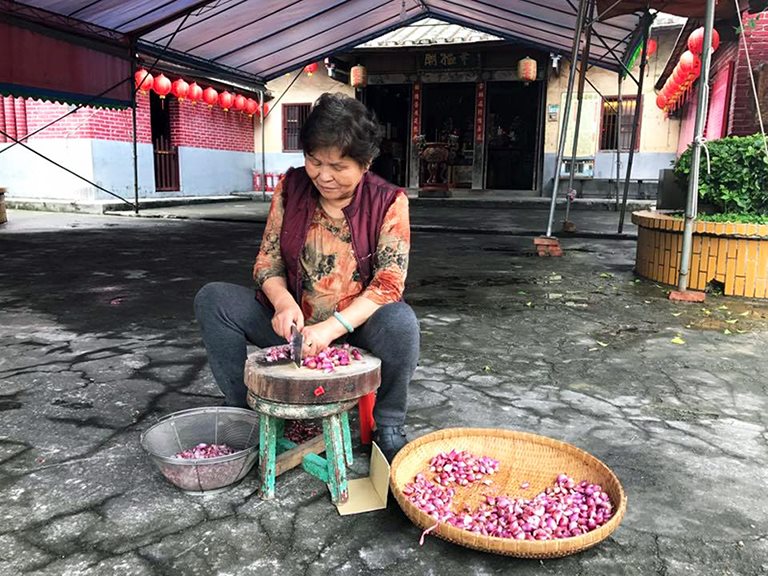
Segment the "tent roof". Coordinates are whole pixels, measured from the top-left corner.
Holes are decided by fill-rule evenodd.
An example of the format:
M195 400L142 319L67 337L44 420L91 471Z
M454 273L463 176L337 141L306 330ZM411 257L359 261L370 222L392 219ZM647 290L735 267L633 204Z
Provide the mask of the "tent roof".
M318 59L350 49L376 37L426 17L432 17L471 28L514 42L522 43L557 53L569 54L572 46L578 0L193 0L0 0L0 16L4 6L31 6L137 39L141 50L153 53L170 42L170 57L175 61L192 65L206 62L260 81L267 81ZM591 62L595 65L611 69L620 69L619 60L635 37L640 17L634 12L595 23Z

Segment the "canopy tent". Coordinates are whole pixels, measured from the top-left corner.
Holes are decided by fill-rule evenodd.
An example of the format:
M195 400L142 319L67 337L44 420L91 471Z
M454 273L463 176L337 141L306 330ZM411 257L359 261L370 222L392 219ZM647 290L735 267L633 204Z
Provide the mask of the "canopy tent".
M571 0L499 0L492 2L481 0L172 0L161 2L149 0L0 0L0 20L18 26L34 24L81 36L88 30L93 45L114 51L116 43L127 46L136 41L138 51L153 56L162 55L162 60L239 84L254 86L332 54L342 52L392 30L426 17L433 17L463 25L511 41L527 44L560 54L569 54L576 25L577 7ZM594 33L600 40L591 52L590 60L593 65L617 70L638 25L638 17L633 14L624 14L594 24ZM27 60L28 55L17 51L14 55L24 69L40 63ZM0 84L12 81L0 74Z
M704 19L707 4L702 0L597 0L597 9L599 18L609 18L619 15L632 13L650 8L662 12L684 17ZM735 3L731 1L720 1L715 8L715 19L725 19L734 17L736 13ZM767 3L766 0L739 0L740 9L747 9L754 13L765 9Z

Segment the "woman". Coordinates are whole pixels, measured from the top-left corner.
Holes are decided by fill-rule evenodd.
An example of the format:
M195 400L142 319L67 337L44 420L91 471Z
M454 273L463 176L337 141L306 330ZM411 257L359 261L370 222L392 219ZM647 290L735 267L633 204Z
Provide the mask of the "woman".
M294 323L304 336L304 355L315 355L340 338L371 352L381 359L381 380L374 411L374 439L389 461L407 441L404 430L408 386L416 367L419 353L419 326L412 309L402 301L410 244L408 201L405 193L367 170L379 151L381 132L374 115L355 99L341 94L324 94L317 100L300 133L305 160L304 168L290 170L276 188L253 273L257 289L255 300L251 289L226 283L208 283L195 297L195 308L214 377L224 394L226 405L245 406L247 392L243 378L247 341L261 347L283 344L289 337Z

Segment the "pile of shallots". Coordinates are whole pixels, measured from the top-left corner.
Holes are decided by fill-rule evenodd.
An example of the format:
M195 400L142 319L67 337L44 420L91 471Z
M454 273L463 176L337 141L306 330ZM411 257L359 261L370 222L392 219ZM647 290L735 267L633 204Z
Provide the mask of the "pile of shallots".
M474 510L467 504L460 510L451 509L457 488L468 486L478 481L490 486L489 476L498 471L498 461L485 457L477 457L465 451L452 451L436 455L430 462L429 472L417 474L413 482L406 485L403 490L409 501L436 520L436 524L424 532L420 541L423 545L424 536L443 523L481 535L522 540L549 540L578 536L605 524L613 515L614 509L609 497L600 486L586 481L577 482L564 473L558 474L554 484L532 498L514 498L503 495L485 494L481 503ZM524 482L520 488L526 488L528 483Z
M194 447L180 452L174 455L174 457L184 459L205 459L234 454L236 450L226 444L214 444L200 443Z
M347 343L337 347L331 346L325 349L314 356L308 356L303 358L302 365L311 369L323 370L323 372L328 373L333 372L337 366L347 366L354 360L362 360L362 355L359 350L353 348Z

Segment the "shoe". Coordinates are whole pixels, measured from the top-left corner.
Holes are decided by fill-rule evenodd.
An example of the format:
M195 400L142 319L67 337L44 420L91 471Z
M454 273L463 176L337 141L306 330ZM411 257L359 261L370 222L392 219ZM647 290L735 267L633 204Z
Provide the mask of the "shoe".
M393 427L383 426L376 429L373 433L372 439L378 446L390 465L395 456L408 442L403 426Z

